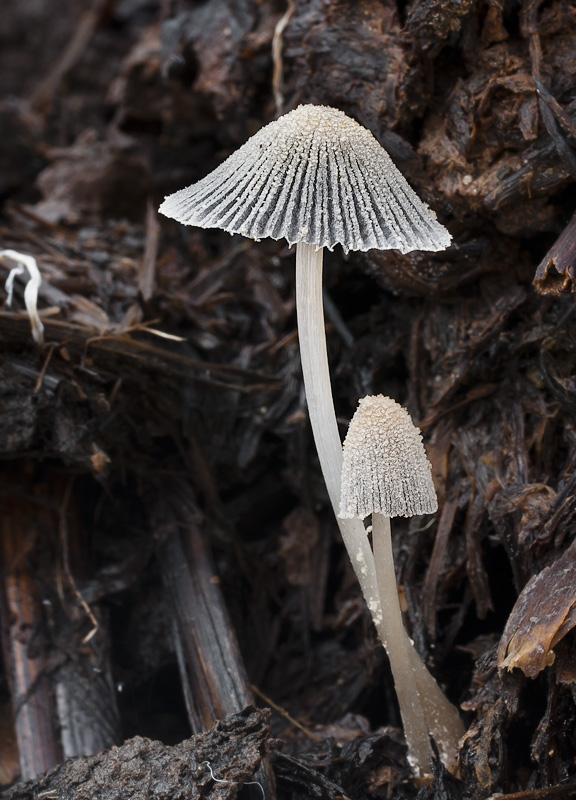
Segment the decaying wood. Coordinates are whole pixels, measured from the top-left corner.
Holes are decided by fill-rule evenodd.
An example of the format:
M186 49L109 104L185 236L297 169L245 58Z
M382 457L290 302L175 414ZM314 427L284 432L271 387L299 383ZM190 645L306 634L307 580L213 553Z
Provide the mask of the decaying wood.
M55 698L48 671L48 655L46 623L42 601L42 591L35 569L35 559L30 557L47 522L53 516L50 511L33 505L22 496L7 497L3 492L4 511L1 527L2 598L0 602L4 663L11 690L15 731L19 753L21 774L24 779L32 778L59 763L62 755L56 727ZM7 476L4 467L3 482L5 487Z
M220 721L210 730L172 747L141 737L130 739L121 746L90 757L72 759L50 771L36 780L16 785L2 794L3 800L32 800L56 798L60 800L118 800L119 796L127 800L191 800L234 800L242 786L248 782L271 746L267 712L248 709Z
M205 540L206 534L201 528L207 524L182 485L165 489L151 504L152 518L158 540L158 555L166 590L171 599L174 632L189 718L194 732L198 733L213 725L215 721L250 704L254 699L240 659L237 643L234 636Z
M575 214L553 246L539 265L536 271L534 282L536 289L543 294L559 295L576 291L576 214Z
M498 669L512 670L518 667L528 678L534 678L544 669L555 662L555 648L576 624L576 598L574 591L576 572L576 542L573 542L553 565L545 568L526 584L507 622L498 651Z
M568 798L573 797L576 793L576 786L572 783L566 783L568 784L552 786L541 789L529 790L501 796L504 800L546 800L554 798Z
M33 108L45 113L49 110L56 92L60 84L81 57L90 40L99 21L106 12L110 12L115 4L115 0L95 0L92 7L85 14L69 43L49 74L45 76L36 89L31 99L31 104Z
M166 593L171 598L174 646L177 655L183 692L191 728L195 734L207 730L217 721L255 702L244 667L236 639L219 585L219 580L212 563L204 529L207 523L197 509L185 486L168 484L149 506L158 541L158 555ZM275 798L274 781L269 762L265 758L256 775L266 799ZM248 795L256 800L258 790L252 786Z
M48 483L50 496L62 498L59 513L59 562L56 567L59 583L59 596L64 614L54 614L53 631L57 645L63 651L53 675L54 689L62 750L65 758L81 755L90 755L118 743L121 739L119 713L110 660L110 636L107 623L107 614L99 609L93 610L86 598L87 593L83 586L92 578L85 526L82 516L79 493L73 477L57 474L51 475Z
M73 477L57 470L36 470L30 463L15 475L3 468L0 497L7 513L2 523L3 559L4 570L2 584L5 664L13 690L14 718L18 736L22 777L31 778L71 756L92 754L119 741L119 718L110 666L109 638L106 623L100 612L98 622L80 589L91 575L87 567L86 534Z

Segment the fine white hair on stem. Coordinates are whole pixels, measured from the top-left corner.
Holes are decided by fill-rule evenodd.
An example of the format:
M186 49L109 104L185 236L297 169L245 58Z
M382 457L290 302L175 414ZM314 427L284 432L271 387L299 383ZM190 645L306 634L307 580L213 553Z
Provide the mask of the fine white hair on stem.
M36 343L40 345L44 343L44 327L37 310L38 291L42 282L42 278L35 258L14 250L1 250L0 255L0 261L10 260L16 262L17 266L11 269L5 283L5 289L7 293L6 306L11 307L13 295L13 287L16 276L23 275L27 268L30 277L24 290L24 300L31 324L32 335Z

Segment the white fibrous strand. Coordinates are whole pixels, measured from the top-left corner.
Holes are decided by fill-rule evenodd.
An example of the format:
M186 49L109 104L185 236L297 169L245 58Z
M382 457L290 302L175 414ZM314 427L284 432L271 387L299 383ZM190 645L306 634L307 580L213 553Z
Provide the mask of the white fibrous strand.
M28 271L29 277L24 293L24 299L31 325L32 335L37 344L43 345L44 341L44 326L40 318L37 307L39 289L42 283L42 278L38 268L36 259L32 256L8 249L0 251L0 262L9 259L18 265L12 268L5 283L5 289L7 293L6 306L10 307L12 302L14 279Z
M267 237L331 248L339 243L345 250L396 249L404 253L414 250L440 251L449 246L451 237L426 204L417 197L386 152L370 132L339 110L323 106L303 105L264 127L204 179L166 198L158 210L182 223L207 228L218 228L254 239Z
M389 517L403 516L407 517L435 512L438 507L436 494L431 474L431 466L426 455L420 431L414 425L408 412L391 398L378 395L362 398L349 426L343 449L342 483L340 517L345 518L357 517L364 518L373 513L379 513Z

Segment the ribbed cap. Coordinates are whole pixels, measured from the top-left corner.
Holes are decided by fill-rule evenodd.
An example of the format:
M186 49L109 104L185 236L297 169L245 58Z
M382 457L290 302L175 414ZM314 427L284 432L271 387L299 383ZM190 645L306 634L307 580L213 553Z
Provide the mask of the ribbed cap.
M339 243L346 250L397 249L404 253L414 250L438 251L448 247L452 238L432 212L416 195L371 133L339 110L323 106L303 105L264 127L204 179L166 198L159 212L184 224L221 229L255 239L268 237L330 248Z
M347 518L358 517L362 519L375 512L390 517L403 516L407 517L435 512L438 507L436 494L431 475L431 466L425 452L420 431L414 425L408 412L391 398L379 395L362 398L350 424L343 448L343 460L340 517Z

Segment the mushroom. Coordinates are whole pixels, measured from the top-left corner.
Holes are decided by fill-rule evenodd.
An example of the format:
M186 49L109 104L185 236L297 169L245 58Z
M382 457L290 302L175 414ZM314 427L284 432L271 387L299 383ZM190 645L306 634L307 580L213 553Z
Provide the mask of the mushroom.
M438 507L436 494L420 431L414 425L407 411L391 398L379 395L362 398L350 424L343 448L340 518L362 520L372 515L372 541L382 618L379 630L389 657L412 767L416 773L426 772L432 753L429 738L430 733L438 744L443 763L452 770L456 762L458 740L465 733L457 710L449 703L420 659L414 659L415 650L404 629L395 578L390 523L391 517L434 513Z
M296 243L296 300L301 359L310 420L324 478L334 511L337 515L340 499L341 445L332 398L326 346L322 298L322 249L341 244L344 250L397 249L404 253L414 249L437 251L447 248L452 238L427 206L421 202L371 133L339 110L323 106L303 105L264 127L211 173L198 182L165 198L159 212L184 224L221 229L258 240L262 238L286 239L290 245ZM378 609L372 555L363 526L354 521L339 520L339 527L370 610L374 616Z
M446 249L452 239L430 209L418 198L371 133L337 109L305 104L265 126L211 173L198 182L165 198L159 212L184 224L221 229L258 240L266 236L296 245L296 304L302 368L311 425L323 475L336 516L339 508L342 450L333 403L327 356L322 297L322 270L323 248L340 244L344 250L397 249L404 253L416 249L434 251ZM373 554L361 520L338 518L338 525L366 601L376 624L382 626ZM414 649L413 660L420 660Z

